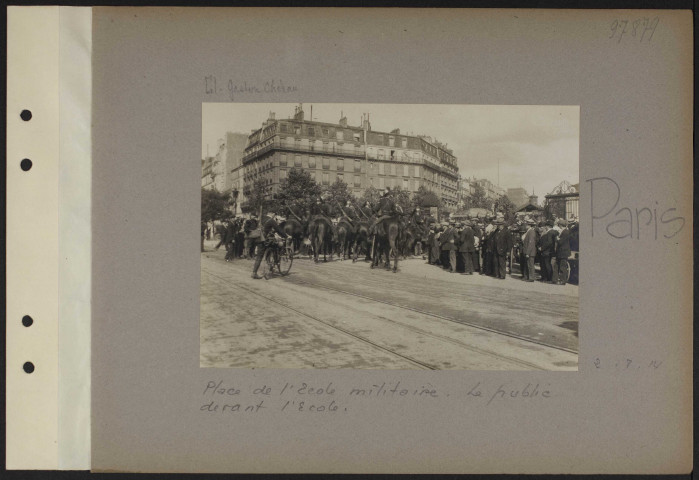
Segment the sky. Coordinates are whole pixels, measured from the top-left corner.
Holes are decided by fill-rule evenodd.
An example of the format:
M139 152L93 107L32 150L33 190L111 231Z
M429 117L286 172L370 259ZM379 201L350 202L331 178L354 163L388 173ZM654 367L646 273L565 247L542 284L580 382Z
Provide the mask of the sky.
M565 179L572 184L579 182L579 106L475 105L371 104L317 104L303 103L305 118L309 121L312 104L314 121L337 123L342 112L347 118L350 126L360 126L363 113L369 113L372 130L388 132L398 127L402 134L428 135L448 146L457 158L461 177L486 178L497 184L499 171L499 185L505 189L523 187L530 193L534 191L541 200ZM293 116L295 104L231 103L203 103L202 108L202 155L215 153L218 140L228 131L248 134L259 127L272 110L278 120Z

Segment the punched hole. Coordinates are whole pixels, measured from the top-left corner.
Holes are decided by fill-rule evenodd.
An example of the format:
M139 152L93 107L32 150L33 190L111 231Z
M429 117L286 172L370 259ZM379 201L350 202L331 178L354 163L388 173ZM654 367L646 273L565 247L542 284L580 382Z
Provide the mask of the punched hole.
M26 373L31 374L34 370L35 368L32 362L25 362L23 366L23 369Z
M26 315L22 317L22 324L26 327L28 327L32 325L33 324L33 320L31 316L27 315Z
M32 117L32 114L30 110L25 110L27 109L23 110L22 111L20 115L21 119L25 121L29 121Z
M32 167L32 161L29 159L25 158L20 162L20 166L23 171L29 171Z

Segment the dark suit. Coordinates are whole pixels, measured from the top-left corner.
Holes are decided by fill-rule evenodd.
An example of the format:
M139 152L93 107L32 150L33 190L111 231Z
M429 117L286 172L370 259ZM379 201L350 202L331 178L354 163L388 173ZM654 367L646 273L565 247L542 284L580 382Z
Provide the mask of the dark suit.
M495 273L498 278L506 279L506 260L513 247L513 242L511 234L509 230L505 228L498 230L494 235L494 249L496 269Z
M553 277L553 271L551 262L551 258L554 254L555 250L555 243L557 235L557 231L553 229L549 229L544 235L542 235L539 241L539 246L541 257L541 265L542 281L552 281Z
M475 252L475 239L473 230L468 226L460 233L460 242L459 251L462 255L464 265L465 273L473 273L473 264L472 260L473 256L473 252Z
M495 237L496 229L487 234L484 233L483 243L482 247L483 259L482 269L483 273L492 276L496 275L495 274L494 237Z
M449 264L451 273L456 271L456 252L457 248L455 244L456 242L456 232L453 227L449 227L442 234L440 238L441 250L448 252Z
M529 228L525 234L523 241L523 251L527 265L527 272L528 280L532 281L535 280L535 259L537 251L537 235L534 228Z
M558 283L565 284L567 280L569 267L567 259L571 256L570 239L570 230L565 228L560 232L556 246L556 256L558 267Z

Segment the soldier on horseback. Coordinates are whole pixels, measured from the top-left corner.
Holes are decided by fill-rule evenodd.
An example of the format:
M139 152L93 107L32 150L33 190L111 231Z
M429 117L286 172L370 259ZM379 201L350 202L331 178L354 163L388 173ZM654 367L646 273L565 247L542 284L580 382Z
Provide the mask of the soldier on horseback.
M377 217L372 224L369 231L370 235L374 235L376 232L376 227L384 220L403 214L402 208L397 204L389 187L386 188L378 204L373 212L377 215Z

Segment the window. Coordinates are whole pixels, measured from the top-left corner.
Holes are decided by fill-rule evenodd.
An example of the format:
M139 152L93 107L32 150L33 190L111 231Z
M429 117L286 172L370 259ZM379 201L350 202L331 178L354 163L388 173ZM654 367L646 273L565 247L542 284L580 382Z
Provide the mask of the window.
M353 138L355 142L360 142L360 134L358 132L354 132L353 134Z
M385 187L385 177L380 177L379 182L379 187L380 189L384 189Z
M419 166L415 166L414 172L414 176L417 178L421 177L420 176L420 168Z
M400 140L402 140L402 146L403 148L407 148L407 138L404 137Z
M359 160L355 160L354 165L354 171L357 172L361 172L361 161Z
M396 176L396 166L395 164L391 164L390 167L390 175Z
M337 173L337 179L340 181L344 182L344 177L343 173Z
M391 160L395 160L396 159L395 156L395 152L396 151L392 150L390 152L390 158Z
M329 169L329 158L325 157L323 157L322 162L322 168L325 170Z
M281 169L280 168L279 175L280 180L283 180L287 178L287 170L285 169Z
M314 127L308 127L308 135L311 136L315 136L315 132Z
M337 170L339 171L343 171L344 169L344 159L341 158L337 160Z
M355 175L354 178L354 186L357 187L361 187L361 176L359 175Z
M295 126L294 129L294 131L296 135L300 135L301 133L301 127L299 126Z
M324 185L328 185L329 183L329 173L327 172L323 172L322 175L322 184Z
M323 128L322 131L323 136L327 137L328 135L329 137L329 130L327 128Z
M377 142L379 145L383 145L384 143L383 135L381 134L380 133L377 137Z
M389 136L389 146L395 146L395 137L393 136Z
M339 140L343 140L343 134L342 130L337 130L336 133L336 139Z
M385 164L383 163L379 163L379 173L380 175L384 175L385 173Z
M287 166L287 158L286 154L281 154L280 159L280 166Z
M378 158L380 159L384 159L385 157L385 150L383 149L379 149L378 152Z
M316 167L316 157L312 156L309 159L309 168L315 169Z
M407 178L403 178L403 187L401 187L405 190L409 190L409 182Z
M297 167L302 167L302 164L301 155L295 155L295 159L294 166Z

